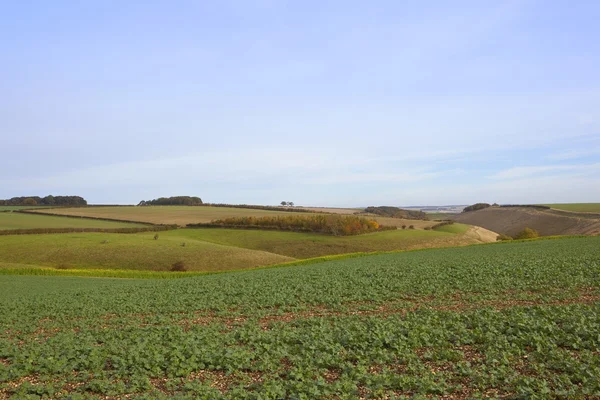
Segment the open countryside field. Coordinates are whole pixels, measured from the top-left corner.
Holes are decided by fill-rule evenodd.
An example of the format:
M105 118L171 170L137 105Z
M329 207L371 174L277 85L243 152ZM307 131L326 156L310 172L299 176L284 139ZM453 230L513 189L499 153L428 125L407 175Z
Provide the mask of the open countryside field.
M25 210L43 208L44 208L48 206L4 206L0 205L0 212L8 212L12 211Z
M181 226L197 223L208 223L214 220L232 217L256 217L302 215L315 215L311 213L293 213L282 211L272 211L252 209L202 206L147 206L143 207L131 206L123 206L121 207L84 207L41 210L35 210L36 212L75 216L79 216L143 222L158 224L177 224ZM416 229L423 229L436 223L432 221L426 221L379 217L368 217L382 224L391 226L414 225Z
M30 229L45 228L101 228L106 229L144 227L147 225L122 222L62 217L38 214L29 214L10 212L2 212L0 215L0 230Z
M567 203L563 204L542 204L555 209L567 211L577 212L581 212L600 213L600 203Z
M600 236L508 243L371 256L317 264L171 280L103 279L19 276L0 276L0 397L99 398L262 399L295 398L437 398L460 399L485 397L504 398L597 398L600 394L600 286Z
M478 226L500 233L513 236L527 227L535 229L542 236L558 235L591 235L600 233L600 215L590 214L583 215L565 211L547 210L541 210L525 207L491 207L483 209L459 214L452 219L458 222Z
M271 216L290 216L289 212L238 208L199 206L146 206L142 207L134 206L122 206L118 207L87 207L65 208L42 210L35 210L41 213L48 213L64 215L104 218L136 221L157 224L177 224L181 226L194 223L207 223L217 219L232 217L237 217L252 216L256 217ZM314 215L310 213L296 213L299 215Z
M474 229L463 225L442 226L439 231L401 230L387 231L348 237L338 237L316 234L274 231L239 230L214 228L173 230L159 233L159 240L154 240L154 232L127 234L86 233L7 236L0 237L0 268L25 268L40 267L82 269L102 269L168 271L175 262L183 261L189 271L202 271L211 272L254 268L314 257L347 253L404 250L428 247L442 247L466 245L485 242ZM492 234L488 241L494 241L496 235Z

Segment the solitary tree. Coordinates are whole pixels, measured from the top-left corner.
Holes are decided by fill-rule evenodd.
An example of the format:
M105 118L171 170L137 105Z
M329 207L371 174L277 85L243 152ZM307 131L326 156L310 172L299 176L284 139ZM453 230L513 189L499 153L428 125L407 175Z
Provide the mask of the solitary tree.
M283 206L287 206L288 203L286 201L282 201L280 204Z
M293 207L294 206L294 202L288 202L288 206Z

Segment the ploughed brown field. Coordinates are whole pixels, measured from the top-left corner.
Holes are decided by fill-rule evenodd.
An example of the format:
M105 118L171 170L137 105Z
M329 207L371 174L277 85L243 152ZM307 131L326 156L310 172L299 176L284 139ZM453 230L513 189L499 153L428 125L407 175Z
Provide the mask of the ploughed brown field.
M483 227L492 231L512 236L516 235L526 227L536 229L541 236L563 235L591 235L600 234L600 214L586 214L554 210L541 210L524 207L490 207L481 210L462 213L452 218L458 222Z

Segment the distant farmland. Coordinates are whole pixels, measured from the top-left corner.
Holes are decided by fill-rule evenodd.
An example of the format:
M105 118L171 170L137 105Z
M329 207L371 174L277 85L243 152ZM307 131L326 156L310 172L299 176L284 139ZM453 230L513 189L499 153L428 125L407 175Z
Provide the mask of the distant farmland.
M583 212L600 213L600 203L564 203L560 204L542 204L555 209L576 212Z
M214 220L232 217L240 217L289 216L290 213L283 211L273 211L227 207L193 206L148 206L142 207L128 206L120 207L87 207L46 209L35 210L36 212L75 216L81 216L143 222L157 224L176 224L182 226L199 223L208 223ZM384 225L399 227L413 225L417 229L423 229L436 223L432 221L412 220L395 218L379 217L368 217ZM311 213L294 213L294 215L315 215ZM323 211L327 209L319 209Z

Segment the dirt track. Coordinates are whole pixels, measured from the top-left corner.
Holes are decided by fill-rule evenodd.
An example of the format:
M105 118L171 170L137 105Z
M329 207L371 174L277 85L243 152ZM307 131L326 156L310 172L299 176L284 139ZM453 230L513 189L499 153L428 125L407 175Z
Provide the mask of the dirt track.
M459 214L454 219L459 222L486 228L492 231L513 236L515 235L526 227L532 228L538 231L542 236L561 235L591 235L600 233L600 219L592 218L582 218L576 214L572 216L561 213L557 213L553 210L544 211L529 208L509 207L505 208L499 207L491 207L486 209Z

